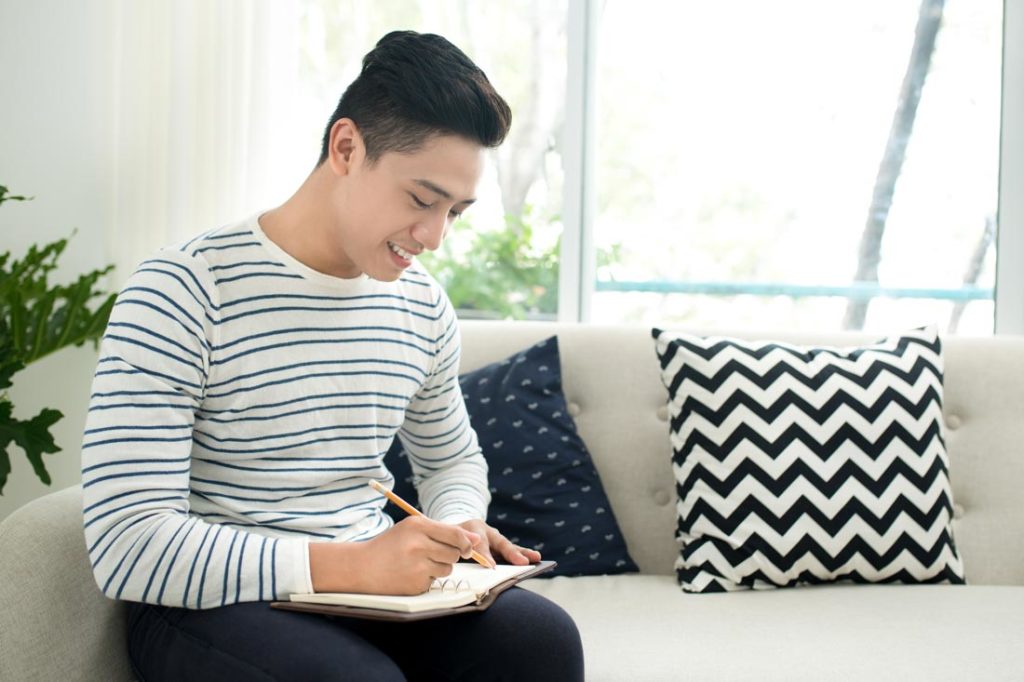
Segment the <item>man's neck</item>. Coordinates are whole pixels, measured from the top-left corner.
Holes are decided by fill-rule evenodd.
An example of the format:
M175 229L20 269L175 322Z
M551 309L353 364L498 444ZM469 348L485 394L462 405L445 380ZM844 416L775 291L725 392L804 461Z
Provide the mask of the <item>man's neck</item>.
M322 165L312 172L293 195L281 205L262 214L259 219L261 228L268 238L288 254L305 265L319 272L338 277L353 277L352 273L334 258L339 251L335 238L340 233L336 225L336 219L330 210L332 185L330 174Z

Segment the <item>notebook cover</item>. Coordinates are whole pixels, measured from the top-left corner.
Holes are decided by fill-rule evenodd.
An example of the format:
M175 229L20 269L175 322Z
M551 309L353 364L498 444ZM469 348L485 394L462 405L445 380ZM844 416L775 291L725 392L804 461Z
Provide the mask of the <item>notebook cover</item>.
M437 609L412 613L342 605L317 604L304 602L282 601L275 601L270 604L272 608L340 617L348 617L383 621L406 622L444 617L463 613L483 611L490 607L502 592L522 581L552 570L556 565L556 561L541 561L530 570L492 588L480 601L457 607Z

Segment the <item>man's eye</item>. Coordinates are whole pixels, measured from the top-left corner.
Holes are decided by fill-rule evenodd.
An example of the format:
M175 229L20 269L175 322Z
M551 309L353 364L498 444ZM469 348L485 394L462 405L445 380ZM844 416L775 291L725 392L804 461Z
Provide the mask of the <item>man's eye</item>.
M422 201L419 197L414 194L410 193L410 195L417 207L422 208L428 208L432 205Z
M449 217L454 220L454 219L458 219L462 214L462 212L453 210L449 212Z

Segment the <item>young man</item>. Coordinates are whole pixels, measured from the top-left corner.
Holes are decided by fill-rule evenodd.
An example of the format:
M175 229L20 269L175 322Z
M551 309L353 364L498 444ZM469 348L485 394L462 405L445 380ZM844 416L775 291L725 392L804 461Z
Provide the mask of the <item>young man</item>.
M397 31L384 37L365 58L361 74L345 92L325 132L320 162L296 193L280 207L162 252L139 267L120 294L101 348L83 445L84 526L96 581L107 596L129 601L129 654L142 680L259 679L582 679L582 651L576 625L559 607L523 589L509 590L486 612L404 624L324 617L273 610L265 603L296 592L344 591L410 594L421 592L475 549L489 558L520 564L540 560L539 553L514 545L484 522L488 502L487 465L468 420L457 380L460 344L455 314L438 284L415 263L416 254L439 247L451 222L475 200L485 149L502 143L510 122L510 110L482 73L463 53L439 36ZM381 460L396 435L410 452L426 516L393 522L368 480L393 481Z

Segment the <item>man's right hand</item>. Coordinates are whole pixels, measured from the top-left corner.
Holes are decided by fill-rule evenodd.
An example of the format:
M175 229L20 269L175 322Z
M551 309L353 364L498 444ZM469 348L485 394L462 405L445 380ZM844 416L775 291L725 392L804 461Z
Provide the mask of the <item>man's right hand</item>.
M478 535L459 527L431 520L421 516L410 516L383 533L365 542L310 542L309 547L310 573L315 592L350 592L409 595L422 593L428 590L434 578L445 577L451 573L453 564L461 558L469 558L473 547L481 541Z

